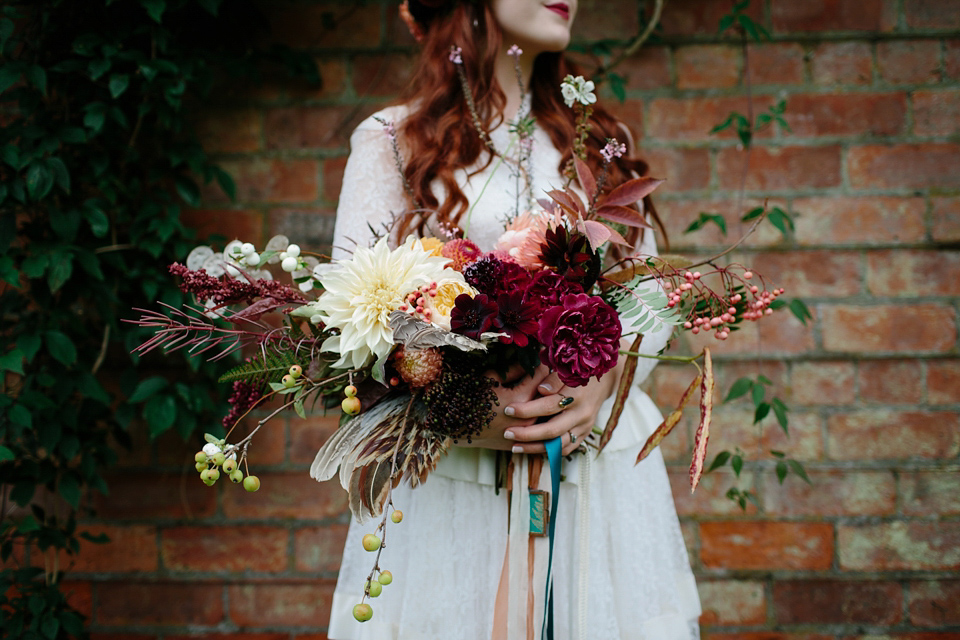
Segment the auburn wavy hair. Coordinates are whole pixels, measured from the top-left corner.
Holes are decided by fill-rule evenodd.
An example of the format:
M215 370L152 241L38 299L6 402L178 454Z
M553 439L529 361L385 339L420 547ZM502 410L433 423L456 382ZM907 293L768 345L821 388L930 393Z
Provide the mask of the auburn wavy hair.
M414 212L400 220L399 238L413 231L423 234L429 221L452 227L457 224L470 205L454 177L454 171L475 165L486 149L476 130L454 65L449 59L451 47L460 47L463 66L482 127L488 132L502 123L506 97L495 76L496 61L501 49L502 33L487 1L446 2L440 9L432 10L427 20L414 14L425 27L422 53L412 81L400 98L411 110L399 130L406 159L405 176L412 192ZM532 115L549 136L554 146L564 153L557 171L562 171L571 158L575 131L575 114L563 101L560 89L561 81L567 74L580 75L579 69L561 54L547 52L536 57L530 83ZM609 138L624 138L625 127L596 103L590 121L586 163L598 174L602 163L601 151ZM614 159L609 168L604 190L610 190L637 175L647 176L649 166L642 159L626 157ZM644 199L644 206L665 236L665 230L649 197ZM431 187L438 180L447 195L441 203ZM632 243L639 241L641 229L632 229L627 239ZM482 170L494 159L488 152ZM423 215L424 210L435 212L428 216Z

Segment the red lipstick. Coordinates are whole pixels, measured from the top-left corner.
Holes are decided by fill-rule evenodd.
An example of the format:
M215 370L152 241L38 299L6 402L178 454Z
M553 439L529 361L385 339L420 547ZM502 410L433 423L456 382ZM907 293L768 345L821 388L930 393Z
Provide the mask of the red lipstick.
M570 15L570 11L569 6L565 3L553 3L545 6L546 8L556 13L566 20L569 20Z

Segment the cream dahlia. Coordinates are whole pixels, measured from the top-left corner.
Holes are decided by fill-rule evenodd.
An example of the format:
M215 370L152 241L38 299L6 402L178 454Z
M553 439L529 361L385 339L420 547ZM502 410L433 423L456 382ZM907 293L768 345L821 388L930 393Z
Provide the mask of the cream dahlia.
M363 368L371 359L386 356L393 348L393 334L388 322L390 313L405 304L407 295L421 286L440 281L457 278L462 282L462 274L446 267L448 259L428 254L414 237L409 237L406 242L395 250L390 250L385 239L379 240L372 249L358 247L351 260L339 262L335 268L324 274L321 280L324 292L316 301L297 310L294 314L310 317L313 322L319 320L329 328L338 329L340 333L323 341L322 350L340 354L339 360L333 364L334 368Z

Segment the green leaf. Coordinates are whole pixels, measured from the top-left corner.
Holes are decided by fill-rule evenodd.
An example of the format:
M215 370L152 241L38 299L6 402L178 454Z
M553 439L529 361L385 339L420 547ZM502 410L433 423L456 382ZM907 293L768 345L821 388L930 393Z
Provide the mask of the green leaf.
M114 99L118 98L128 89L130 82L130 77L126 74L114 74L111 78L109 84L109 88L111 95Z
M778 423L785 433L789 435L788 428L788 420L787 413L789 410L783 401L778 398L774 398L772 401L772 407Z
M607 77L610 84L611 91L620 103L624 103L626 99L626 81L622 75L615 73L610 73Z
M60 494L69 504L76 509L79 505L81 494L81 486L78 477L73 473L67 473L61 477L59 484L59 490Z
M812 484L802 464L795 460L791 459L786 461L791 470L792 470L799 476L808 484Z
M35 201L41 199L47 195L54 185L54 179L52 173L44 163L35 161L30 166L27 171L26 180L27 188L31 199Z
M2 160L9 166L15 170L19 170L21 165L19 149L13 145L4 145L0 150L0 160Z
M19 81L22 73L21 66L8 63L6 64L0 65L0 95Z
M84 118L84 124L95 133L99 133L105 123L107 110L106 105L98 102L90 104L85 108L86 112Z
M110 397L95 376L88 372L83 372L79 380L78 386L78 390L83 396L88 397L105 405L110 405Z
M8 417L13 423L28 429L31 429L33 425L32 416L29 410L21 404L16 404L8 410Z
M161 23L163 14L166 8L166 4L165 0L140 0L140 4L144 7L151 18L157 23Z
M724 401L725 403L740 397L746 394L752 390L754 383L750 378L743 377L736 380L733 384Z
M778 479L778 482L782 485L788 473L788 465L783 460L779 460L776 465L776 475Z
M50 258L49 254L32 254L25 259L21 265L21 271L28 279L35 279L41 277L46 271L49 266Z
M787 305L792 314L806 326L808 319L812 319L812 315L805 303L799 299L792 299Z
M112 67L112 61L108 58L91 60L88 66L88 71L91 79L95 81L105 74Z
M34 357L41 345L41 339L39 335L35 334L30 334L28 335L21 335L18 339L18 347L22 352L28 363L32 361Z
M685 229L684 233L690 233L704 227L709 223L712 223L718 226L723 234L726 235L727 229L725 218L722 215L708 212L700 212L698 219L693 222Z
M14 32L14 24L12 20L4 18L0 20L0 53L4 48L7 41Z
M717 133L722 131L730 127L733 123L734 117L738 114L732 113L723 121L719 124L715 125L709 132L711 134Z
M200 190L194 181L188 178L182 176L175 179L175 185L177 192L190 207L198 207L201 205Z
M46 95L47 83L47 77L45 69L39 65L32 65L27 67L24 74L27 81L39 90L41 94Z
M48 351L53 358L65 366L70 366L76 361L77 355L76 348L70 338L61 331L51 330L44 333L46 346Z
M155 395L148 400L144 406L143 415L148 424L149 433L152 439L156 437L170 428L176 418L177 411L176 404L174 397L170 395Z
M145 401L168 386L168 380L160 376L153 376L142 380L128 399L128 403L136 403Z
M84 218L89 224L92 232L94 236L100 238L106 235L109 230L109 219L106 213L91 201L88 200L83 206L83 214Z
M18 523L17 530L21 533L28 533L39 530L41 527L33 515L27 515Z
M13 260L10 256L0 256L0 280L2 280L14 287L20 287L19 276L19 271L15 268Z
M756 406L754 418L754 424L761 422L769 413L771 407L767 402L763 402Z
M13 460L15 457L14 452L5 446L0 445L0 462L3 462Z
M51 292L57 292L70 278L73 271L73 255L66 251L58 251L51 256L50 265L47 274L47 279Z
M763 207L757 207L752 209L743 216L741 220L745 222L752 220L764 214L765 208Z
M60 620L51 613L43 618L40 625L40 630L44 637L48 638L50 640L54 640L56 639L60 629Z
M218 14L218 10L222 0L198 0L199 4L212 15L216 16Z
M80 222L80 217L77 212L55 209L50 212L50 226L60 239L66 242L73 242L76 236Z
M303 404L303 399L302 398L295 400L293 407L295 412L301 419L305 419L306 417Z
M731 466L736 476L739 478L743 465L743 460L741 455L737 454L732 457L731 462Z
M24 375L23 362L25 356L20 348L14 347L12 350L0 356L0 371L10 371L20 375Z
M768 215L767 219L778 229L783 237L787 239L789 238L790 232L794 232L794 224L792 219L788 214L778 207L772 210Z
M754 384L751 390L751 397L752 401L755 406L759 406L763 402L765 395L766 390L762 384Z
M78 249L74 254L77 261L86 273L95 279L100 281L104 280L104 275L100 267L100 261L94 252Z
M707 469L707 473L711 472L725 465L731 456L731 453L728 451L720 451L715 457L709 468Z

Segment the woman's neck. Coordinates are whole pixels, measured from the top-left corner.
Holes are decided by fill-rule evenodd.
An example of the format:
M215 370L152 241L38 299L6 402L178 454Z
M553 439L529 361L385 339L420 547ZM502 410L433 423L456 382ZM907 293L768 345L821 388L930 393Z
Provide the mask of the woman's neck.
M506 53L512 45L506 44L498 58L495 72L497 80L506 96L506 104L504 110L504 116L507 121L514 119L522 103L533 69L534 56L524 53L517 58ZM517 65L519 65L522 88L518 81L517 72Z

